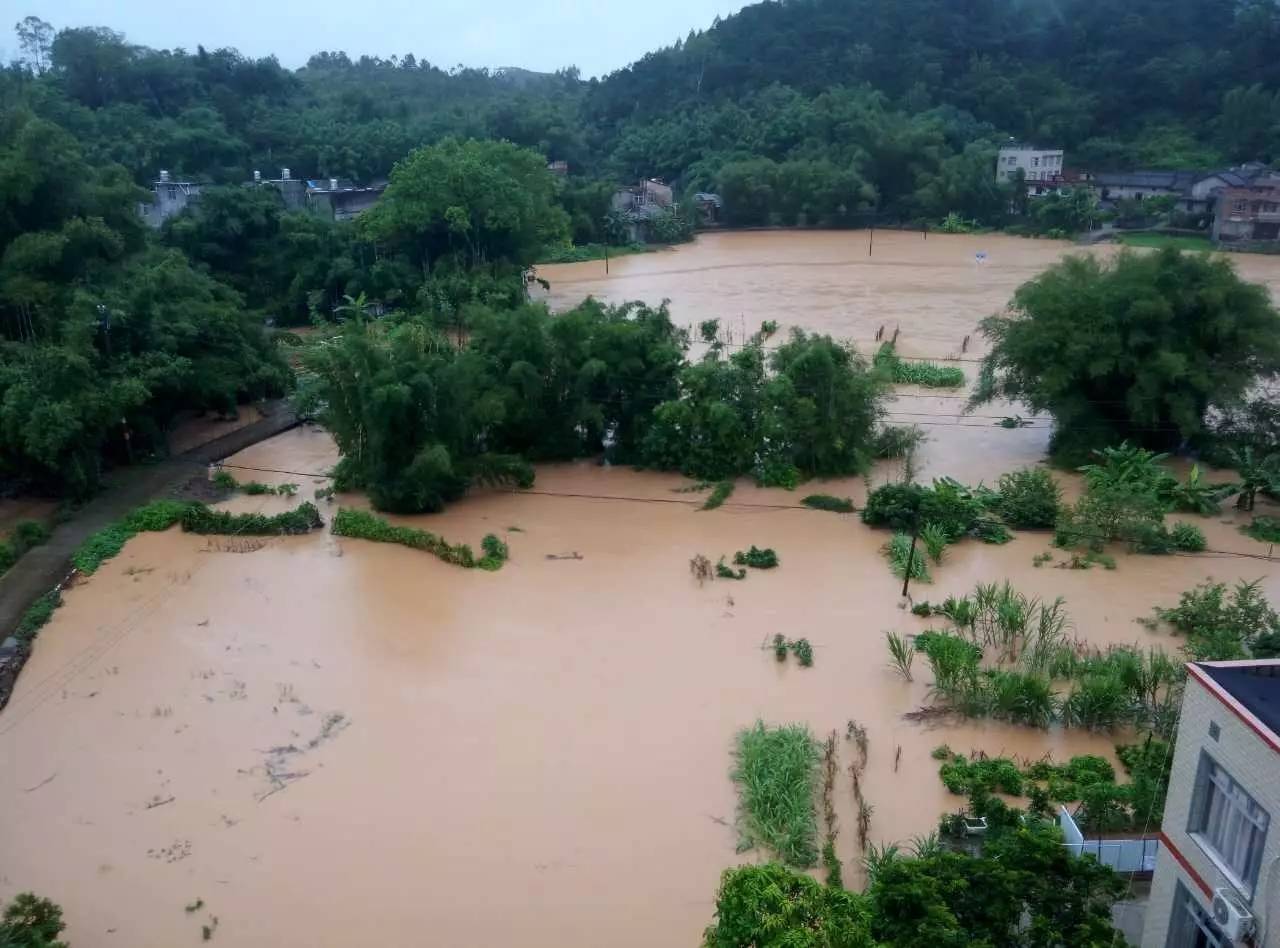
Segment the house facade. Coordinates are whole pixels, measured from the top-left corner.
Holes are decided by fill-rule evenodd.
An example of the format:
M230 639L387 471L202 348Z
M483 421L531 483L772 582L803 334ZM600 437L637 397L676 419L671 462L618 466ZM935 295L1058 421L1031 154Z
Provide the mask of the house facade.
M386 183L377 183L366 186L358 186L349 180L334 178L307 180L305 196L306 206L311 212L337 220L348 220L357 217L375 205L386 188Z
M1280 948L1280 659L1189 664L1154 875L1141 948L1224 948L1239 945L1255 948Z
M996 180L1002 183L1017 180L1020 171L1025 181L1055 183L1062 179L1064 151L1060 149L1045 148L1018 142L1012 142L999 149L997 157Z
M1216 203L1211 238L1216 242L1258 241L1263 242L1280 242L1280 173L1268 173L1254 178L1251 183L1240 187L1222 187L1215 192Z
M159 228L164 221L180 213L188 206L198 202L201 190L201 185L187 181L174 181L168 170L161 170L157 179L152 185L152 201L139 203L137 210L146 224L154 228Z

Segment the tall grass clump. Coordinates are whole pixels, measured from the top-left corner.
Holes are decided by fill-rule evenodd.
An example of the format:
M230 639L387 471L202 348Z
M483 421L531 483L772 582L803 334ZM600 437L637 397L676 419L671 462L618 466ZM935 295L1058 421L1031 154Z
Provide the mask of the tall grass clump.
M335 535L370 540L376 542L396 543L433 554L445 562L468 568L479 568L493 571L499 569L509 556L507 545L492 533L482 539L483 558L477 559L467 544L452 544L437 535L419 529L393 525L369 512L342 507L333 519L332 531Z
M739 789L740 850L761 846L772 851L781 861L798 868L809 868L817 862L819 850L815 801L819 784L820 747L804 725L770 727L758 720L754 726L738 733L735 744L732 777Z
M904 533L895 533L883 550L889 561L891 571L899 578L909 578L925 582L932 582L928 571L924 550L918 549L912 552L912 538Z
M943 366L931 362L911 360L904 360L898 356L892 342L885 342L874 356L874 366L888 373L894 384L912 384L926 387L949 388L958 388L965 384L964 372L957 367Z

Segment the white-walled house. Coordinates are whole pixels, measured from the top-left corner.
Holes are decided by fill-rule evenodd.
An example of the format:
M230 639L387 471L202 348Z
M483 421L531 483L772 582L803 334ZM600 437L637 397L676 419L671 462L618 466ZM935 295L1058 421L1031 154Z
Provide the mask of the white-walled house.
M996 180L1003 183L1017 179L1019 170L1027 181L1055 182L1062 177L1064 152L1060 149L1049 149L1023 143L1012 142L999 149L997 159Z
M1280 659L1189 663L1159 846L1141 948L1223 948L1240 945L1256 948L1280 948Z

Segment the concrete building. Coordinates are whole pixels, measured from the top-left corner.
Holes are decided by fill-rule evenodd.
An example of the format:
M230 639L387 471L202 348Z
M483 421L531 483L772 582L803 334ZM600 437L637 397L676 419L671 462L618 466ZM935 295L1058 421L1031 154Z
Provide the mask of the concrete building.
M1254 177L1250 183L1240 187L1230 186L1218 189L1213 193L1216 200L1211 237L1216 242L1280 242L1280 173L1268 173Z
M1153 171L1142 170L1129 172L1098 172L1094 174L1093 184L1098 189L1100 201L1111 203L1122 200L1145 200L1153 197L1168 196L1185 199L1197 177L1194 171Z
M187 181L173 181L168 170L161 170L157 179L152 185L152 198L150 202L139 202L138 212L148 226L159 228L165 220L178 214L188 206L198 202L201 189L201 185Z
M359 187L349 180L334 178L311 180L306 181L306 208L312 212L338 220L347 220L357 217L376 203L386 188L386 182Z
M281 168L281 176L276 179L264 179L259 171L254 170L252 183L257 186L271 187L279 192L286 208L290 210L298 210L306 207L306 181L292 177L291 168Z
M1003 183L1016 180L1021 172L1026 181L1035 182L1058 183L1062 177L1064 152L1060 149L1049 149L1012 141L999 149L997 159L996 180Z
M1280 659L1189 664L1156 865L1141 948L1224 948L1241 944L1257 948L1280 948Z
M616 190L611 200L611 210L619 215L626 228L628 242L644 242L648 237L649 222L673 209L675 204L672 188L655 179L641 180L637 185Z

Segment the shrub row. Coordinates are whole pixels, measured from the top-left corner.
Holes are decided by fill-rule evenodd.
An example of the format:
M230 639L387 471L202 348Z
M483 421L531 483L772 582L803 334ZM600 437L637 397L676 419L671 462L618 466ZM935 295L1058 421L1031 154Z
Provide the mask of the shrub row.
M431 553L446 562L466 568L479 568L491 571L499 569L509 556L508 545L491 533L482 539L483 556L477 560L468 544L451 544L443 538L424 530L393 525L369 512L342 507L333 518L332 532L336 535L370 540L376 542L396 543Z
M204 535L300 535L323 526L323 521L316 506L309 502L304 502L295 509L274 515L254 513L235 514L227 511L216 511L203 504L189 504L180 519L183 531Z

